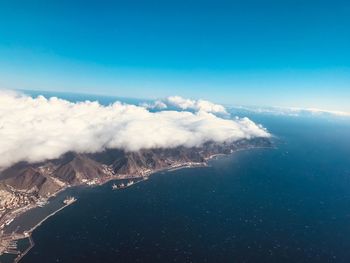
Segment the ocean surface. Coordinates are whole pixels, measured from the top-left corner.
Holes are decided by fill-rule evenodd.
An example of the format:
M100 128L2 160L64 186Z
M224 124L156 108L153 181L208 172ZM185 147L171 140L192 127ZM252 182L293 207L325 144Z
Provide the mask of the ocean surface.
M23 258L22 263L55 262L75 263L110 262L253 262L350 262L350 121L333 118L250 115L251 119L264 125L275 137L275 149L257 149L242 151L212 161L210 167L185 169L155 174L148 180L126 189L111 191L112 182L98 187L73 190L78 201L50 218L34 231L33 236L36 246Z

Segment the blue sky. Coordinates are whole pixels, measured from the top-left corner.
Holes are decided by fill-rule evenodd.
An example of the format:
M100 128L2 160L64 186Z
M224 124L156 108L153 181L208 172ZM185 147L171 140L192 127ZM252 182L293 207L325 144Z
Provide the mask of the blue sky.
M127 97L150 98L164 97L170 95L207 99L227 104L308 107L350 111L350 1L268 1L255 0L235 1L189 1L46 1L0 1L0 87L7 88L81 92Z

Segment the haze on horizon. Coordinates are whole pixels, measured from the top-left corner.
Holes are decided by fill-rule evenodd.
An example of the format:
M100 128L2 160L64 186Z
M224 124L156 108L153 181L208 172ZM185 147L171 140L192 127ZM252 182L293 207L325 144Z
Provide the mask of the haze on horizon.
M39 1L0 1L0 88L72 92L155 99L176 95L188 98L200 98L226 104L311 108L350 112L350 3L346 1L260 1L256 0L242 1L134 1L52 1L48 3Z

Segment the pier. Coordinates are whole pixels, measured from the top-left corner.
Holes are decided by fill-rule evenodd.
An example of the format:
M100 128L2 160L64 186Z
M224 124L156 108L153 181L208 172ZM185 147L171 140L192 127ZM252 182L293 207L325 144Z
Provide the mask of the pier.
M16 263L20 261L34 246L35 244L31 236L28 237L29 241L30 244L26 250L18 254L18 255L14 261L14 263Z
M3 254L7 254L18 255L13 262L16 263L20 261L34 246L35 244L31 236L31 233L45 221L49 218L53 216L68 206L74 203L77 199L73 197L67 197L63 202L64 205L52 213L48 215L33 227L27 231L25 231L22 233L16 233L17 230L11 233L12 234L3 235L2 238L0 245L1 250L0 251L0 255ZM22 252L18 250L17 241L26 238L28 238L29 242L29 245L27 249Z

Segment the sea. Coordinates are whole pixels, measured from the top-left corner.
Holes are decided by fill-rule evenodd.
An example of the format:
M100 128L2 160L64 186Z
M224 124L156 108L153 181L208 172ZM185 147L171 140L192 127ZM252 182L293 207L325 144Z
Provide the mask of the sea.
M250 113L248 117L267 128L274 136L274 147L269 149L253 149L240 151L211 161L209 167L183 169L156 173L147 180L126 189L112 190L112 182L96 187L74 188L69 191L79 200L45 221L32 235L35 245L20 263L49 263L53 262L76 263L101 262L105 263L126 262L150 262L154 263L179 262L255 262L309 262L350 262L350 120L345 118L314 116L301 117Z

